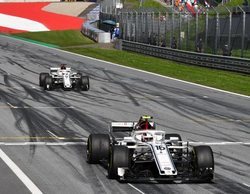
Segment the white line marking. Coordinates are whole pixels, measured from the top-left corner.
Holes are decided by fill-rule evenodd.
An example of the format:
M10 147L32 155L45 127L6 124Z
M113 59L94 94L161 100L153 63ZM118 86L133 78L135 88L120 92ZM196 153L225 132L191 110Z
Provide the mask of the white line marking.
M194 145L198 145L196 144L201 145L250 145L250 142L188 142L191 146L192 144Z
M31 181L15 163L1 150L3 149L0 149L0 156L1 158L8 166L16 175L24 184L30 191L31 193L38 194L42 194L41 190Z
M201 87L208 89L217 91L225 93L239 96L247 98L250 98L250 96L240 94L223 90L206 86L203 85L190 82L178 79L166 76L154 73L142 70L130 67L124 66L110 62L101 60L86 56L75 53L72 53L67 51L63 51L59 49L53 48L51 48L59 51L66 52L66 53L78 56L83 57L97 61L107 63L112 65L129 69L145 73L153 75L160 77L166 78L172 80L188 84L196 86ZM48 48L50 48L51 47L46 47ZM47 46L43 46L45 47Z
M88 143L84 142L0 142L0 145L3 146L28 146L32 145L39 146L59 146L76 145L85 145Z
M74 53L67 51L62 50L55 48L49 47L45 45L42 45L35 43L28 42L24 40L17 39L15 38L2 35L0 35L0 36L9 38L10 39L14 39L18 41L25 42L29 44L37 45L39 46L48 48L53 50L57 50L57 51L66 53L77 56L84 58L90 59L96 61L105 63L116 66L133 70L149 74L154 75L160 77L166 78L172 80L184 83L196 86L201 87L208 89L217 91L221 92L238 96L248 98L250 99L250 96L245 95L232 92L226 91L224 90L211 87L198 84L182 80L166 76L165 76L158 74L150 72L149 72L142 70L130 67L124 66L110 62L86 56L75 53Z
M10 107L15 109L19 107L14 106L8 102L7 103Z
M13 108L20 109L68 109L75 108L73 106L65 107L35 107L29 106L21 107L13 106Z
M39 22L32 20L20 17L4 14L0 13L0 26L6 27L8 28L21 30L26 31L36 32L39 31L51 31L45 25Z
M64 137L59 137L52 132L48 130L47 131L49 134L57 139L64 140L66 138Z
M130 186L139 192L139 193L144 194L145 194L145 193L133 185L129 183L127 184Z
M245 183L242 184L248 187L250 187L250 185Z

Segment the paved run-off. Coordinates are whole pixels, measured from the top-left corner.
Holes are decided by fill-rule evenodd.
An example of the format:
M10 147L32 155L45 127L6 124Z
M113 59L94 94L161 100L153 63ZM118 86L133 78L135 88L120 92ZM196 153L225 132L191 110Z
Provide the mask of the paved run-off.
M50 12L42 10L44 7L49 5L51 3L44 2L46 3L3 3L0 7L0 11L1 17L4 17L4 21L2 18L0 21L0 32L5 33L16 33L26 31L41 31L56 30L60 30L81 29L84 19L82 18L65 15Z

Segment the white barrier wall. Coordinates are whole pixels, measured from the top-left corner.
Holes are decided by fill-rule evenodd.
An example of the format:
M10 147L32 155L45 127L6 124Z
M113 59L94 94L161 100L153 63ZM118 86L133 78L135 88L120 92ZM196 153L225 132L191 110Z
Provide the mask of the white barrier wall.
M110 43L111 41L111 37L109 32L105 32L97 28L96 29L96 24L94 24L98 21L86 21L83 25L81 31L84 35L99 43Z

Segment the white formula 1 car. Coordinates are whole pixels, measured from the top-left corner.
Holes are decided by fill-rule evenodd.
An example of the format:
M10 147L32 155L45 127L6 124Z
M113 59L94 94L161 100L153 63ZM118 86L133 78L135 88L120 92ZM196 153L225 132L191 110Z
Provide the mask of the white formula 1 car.
M45 90L51 90L54 88L59 86L65 89L70 89L75 88L86 91L89 90L89 77L87 76L82 76L82 74L80 73L72 72L71 68L67 67L66 69L65 65L60 66L62 67L51 67L50 69L50 73L40 73L39 80L39 84L42 88L43 86Z
M108 178L126 181L176 181L189 181L210 182L214 176L214 161L212 149L208 146L203 145L191 147L187 142L183 142L179 134L169 134L164 131L155 129L155 123L148 120L152 117L144 116L140 118L139 122L111 122L110 134L89 134L87 145L87 163L95 163L106 162L107 164ZM122 138L113 137L115 132L129 132L129 136Z

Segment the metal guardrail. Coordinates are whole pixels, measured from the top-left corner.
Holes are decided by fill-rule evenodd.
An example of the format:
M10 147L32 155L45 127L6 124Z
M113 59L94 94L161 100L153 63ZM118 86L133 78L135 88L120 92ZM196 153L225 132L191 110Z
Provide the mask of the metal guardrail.
M131 51L143 54L161 58L167 59L199 66L214 68L219 69L232 71L250 74L250 61L249 59L245 59L233 57L230 57L214 55L201 53L191 52L168 48L155 46L141 43L122 40L122 49L124 50Z

